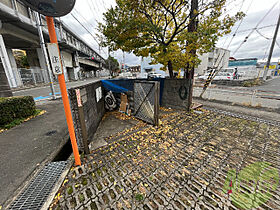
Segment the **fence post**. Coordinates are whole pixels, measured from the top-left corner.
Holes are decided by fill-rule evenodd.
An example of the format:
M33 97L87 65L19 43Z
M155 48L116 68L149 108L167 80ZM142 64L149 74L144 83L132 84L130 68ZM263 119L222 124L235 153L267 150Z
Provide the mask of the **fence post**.
M35 85L37 85L35 74L34 75L34 71L35 70L31 69L32 78Z
M88 138L86 126L84 114L83 106L82 102L83 103L81 98L80 89L75 89L76 97L77 98L78 110L79 119L82 133L82 138L84 149L85 154L89 154L90 153L89 151Z
M154 106L154 122L155 126L158 126L159 124L159 103L160 93L159 82L155 82L155 97L154 101L155 99Z

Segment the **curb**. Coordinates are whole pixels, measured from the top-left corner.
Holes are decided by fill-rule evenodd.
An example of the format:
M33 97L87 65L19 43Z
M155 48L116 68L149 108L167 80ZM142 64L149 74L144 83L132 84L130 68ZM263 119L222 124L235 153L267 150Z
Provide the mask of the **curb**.
M41 210L49 209L50 206L55 196L66 177L74 162L73 158L72 160L73 155L71 155L68 159L68 163L65 169L58 180L57 181L51 192L45 202L41 208Z
M61 134L61 136L62 140L60 144L54 152L48 156L45 160L41 162L39 166L38 166L32 171L30 173L23 182L18 188L3 204L2 208L4 209L8 209L9 207L16 199L25 189L33 178L37 176L39 172L43 169L48 162L52 162L52 161L57 155L61 150L65 144L69 141L69 136L67 127L61 130L65 132Z

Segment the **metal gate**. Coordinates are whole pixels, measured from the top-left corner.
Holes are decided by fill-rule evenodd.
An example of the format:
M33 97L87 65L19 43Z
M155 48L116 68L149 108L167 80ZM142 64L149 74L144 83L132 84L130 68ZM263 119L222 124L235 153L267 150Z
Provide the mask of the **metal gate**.
M159 82L149 81L136 81L138 82L134 82L134 116L146 122L154 125L158 125L159 111L159 93L160 89L159 86Z

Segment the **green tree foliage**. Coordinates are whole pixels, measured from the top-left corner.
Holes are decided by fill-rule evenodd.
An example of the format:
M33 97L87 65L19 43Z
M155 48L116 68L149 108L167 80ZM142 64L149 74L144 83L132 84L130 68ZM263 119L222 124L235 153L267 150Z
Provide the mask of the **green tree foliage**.
M227 0L211 0L199 1L198 11L194 11L196 20L198 21L198 27L196 32L188 33L188 26L190 22L190 14L191 0L116 0L116 6L108 10L104 15L104 24L99 23L99 31L102 33L101 38L103 46L109 46L111 50L116 50L120 49L124 51L131 52L138 56L146 56L150 55L153 59L152 63L160 63L164 65L163 69L172 72L181 68L186 68L186 63L190 63L193 67L199 63L198 57L188 52L195 49L197 53L201 54L212 50L219 37L229 33L233 25L245 15L241 11L233 16L227 16L225 7Z
M109 69L111 77L112 76L113 76L115 72L117 72L119 69L119 64L117 60L118 59L113 58L115 57L109 56L106 60L106 64L105 64L108 69Z

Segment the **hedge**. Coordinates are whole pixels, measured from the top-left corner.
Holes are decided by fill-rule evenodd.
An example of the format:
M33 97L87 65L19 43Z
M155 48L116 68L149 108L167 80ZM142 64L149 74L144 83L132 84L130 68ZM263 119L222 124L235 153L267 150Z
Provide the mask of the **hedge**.
M15 120L22 119L26 118L35 114L36 110L35 103L33 97L29 96L20 96L18 97L14 97L0 98L0 127L4 127Z

